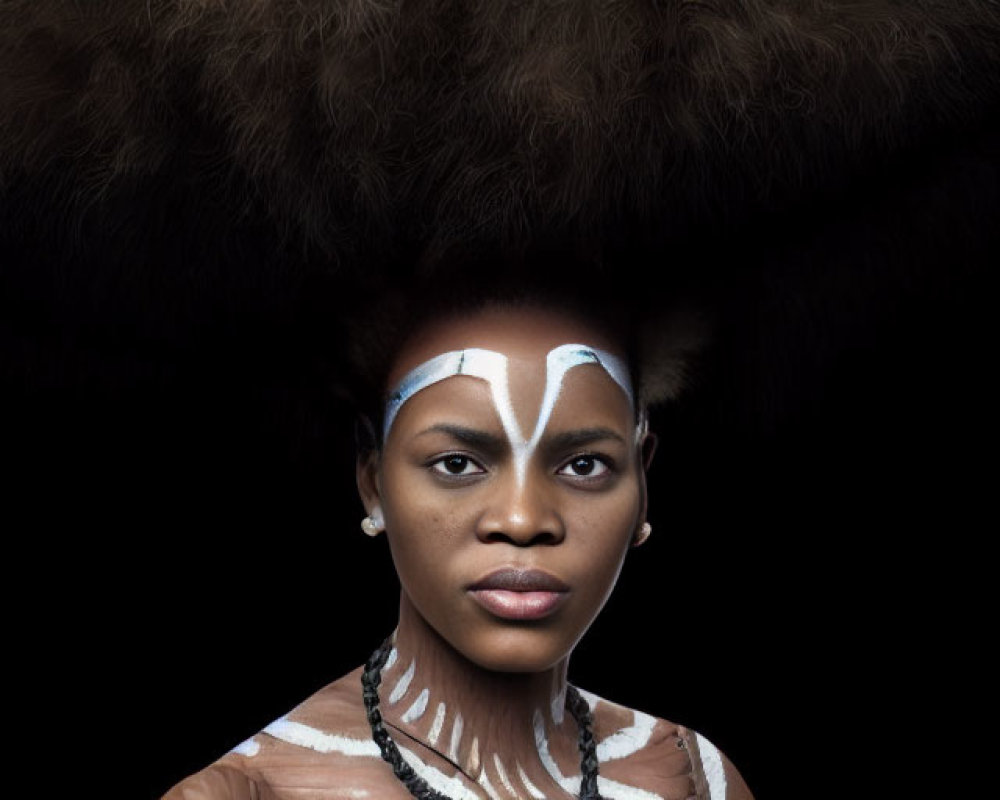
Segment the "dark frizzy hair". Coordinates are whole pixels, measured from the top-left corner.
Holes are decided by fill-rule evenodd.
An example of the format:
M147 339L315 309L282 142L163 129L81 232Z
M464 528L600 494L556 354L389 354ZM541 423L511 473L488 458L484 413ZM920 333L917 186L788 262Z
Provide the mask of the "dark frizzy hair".
M8 285L46 297L42 307L64 328L67 308L96 330L109 318L168 354L201 345L202 332L257 314L284 332L305 318L349 320L354 366L331 365L329 382L361 404L383 389L377 378L412 302L393 319L382 311L415 286L450 286L449 264L519 263L540 241L598 266L585 271L606 296L647 301L628 320L646 332L636 336L640 397L648 403L677 393L699 334L689 315L661 314L675 296L661 284L727 286L760 242L759 263L771 268L774 242L787 272L824 272L816 292L836 304L838 287L824 276L884 272L886 283L953 266L995 220L996 141L979 141L977 130L993 134L1000 92L1000 7L995 0L638 0L594 1L378 0L5 0L0 3L0 311L11 317L29 306ZM295 343L336 351L341 340L310 320ZM328 293L297 291L318 276ZM529 285L553 266L547 262L524 278ZM894 185L892 192L861 192L873 183ZM704 252L722 243L730 249L718 258ZM947 157L925 159L943 141Z
M581 319L623 346L636 395L636 414L643 414L651 406L676 398L688 382L693 364L710 337L710 314L691 297L679 297L666 307L660 298L653 309L646 301L647 287L618 280L612 270L599 269L592 263L549 253L542 259L534 258L516 263L482 261L438 268L430 280L385 287L374 296L378 299L359 308L359 314L348 322L348 353L352 374L348 396L361 417L356 436L360 451L380 448L383 416L388 390L387 377L399 348L424 324L444 318L466 316L488 308L528 308L549 309Z
M517 249L543 229L602 247L612 226L655 238L678 235L705 219L724 222L749 208L786 203L981 114L1000 90L1000 10L992 0L742 0L630 0L588 3L329 0L255 0L243 3L143 0L6 0L0 9L0 190L24 190L7 211L19 223L36 211L53 221L51 236L70 247L88 215L99 213L109 259L164 227L175 235L182 214L209 248L232 226L270 225L295 247L318 253L341 271L377 269L377 262L415 245L431 258L472 242ZM214 251L196 269L211 269Z

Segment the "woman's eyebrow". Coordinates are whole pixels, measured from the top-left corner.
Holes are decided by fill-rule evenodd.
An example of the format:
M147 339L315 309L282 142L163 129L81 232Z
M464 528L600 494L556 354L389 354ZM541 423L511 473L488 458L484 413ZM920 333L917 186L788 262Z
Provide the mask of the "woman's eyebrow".
M626 445L625 438L612 429L605 427L593 427L573 430L559 433L545 438L546 447L557 450L566 449L582 446L601 440L610 439Z
M469 446L491 451L499 451L507 448L508 444L505 437L482 430L454 424L444 423L438 423L419 432L416 437L422 436L434 433L443 433Z

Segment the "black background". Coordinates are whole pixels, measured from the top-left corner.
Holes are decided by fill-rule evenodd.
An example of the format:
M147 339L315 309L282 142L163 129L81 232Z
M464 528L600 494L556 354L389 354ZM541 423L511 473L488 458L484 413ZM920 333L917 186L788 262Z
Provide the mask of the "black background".
M705 247L718 319L715 344L699 364L689 393L653 417L661 442L650 477L651 542L629 556L616 594L572 658L571 680L589 690L695 728L729 754L759 798L842 794L877 767L879 748L920 749L961 703L962 687L949 677L980 595L975 544L988 530L993 435L994 297L989 287L996 242L995 138L988 126L969 133L981 154L971 161L946 140L814 204L802 215L758 220L753 246ZM58 718L100 752L89 772L130 770L130 796L154 798L363 660L394 626L398 592L384 540L370 541L359 529L362 508L354 493L352 420L305 355L338 343L318 341L323 329L299 317L308 283L280 288L223 281L182 291L146 275L137 281L37 262L44 240L6 243L2 318L8 520L9 576L31 588L10 603L12 628L26 640L25 673L42 682L31 698L55 698ZM956 196L939 178L958 164L974 175ZM163 316L159 338L134 321ZM190 314L172 307L199 296ZM748 257L761 242L782 244Z

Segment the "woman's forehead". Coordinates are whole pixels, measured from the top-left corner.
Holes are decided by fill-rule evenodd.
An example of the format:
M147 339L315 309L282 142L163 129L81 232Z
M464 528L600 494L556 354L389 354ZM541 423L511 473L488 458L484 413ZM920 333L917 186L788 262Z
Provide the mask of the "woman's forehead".
M586 344L566 343L554 347L545 354L543 375L536 368L528 371L520 391L512 391L511 363L527 365L532 360L524 357L514 359L495 351L478 348L469 348L440 354L417 366L404 376L389 396L384 415L383 440L387 440L397 415L406 403L426 390L442 383L465 377L478 379L489 384L491 397L508 439L524 463L541 438L563 391L563 384L569 373L583 367L598 370L606 375L605 384L615 385L623 400L621 407L631 410L635 402L627 367L624 361L613 354ZM539 388L537 414L533 415L524 408L525 393L535 395L534 388ZM534 418L533 429L525 429L524 418Z
M589 323L582 317L558 310L533 307L490 307L468 314L456 313L424 325L410 337L397 354L387 377L386 389L393 390L407 374L420 365L441 354L475 348L492 351L506 356L512 366L536 364L544 366L548 353L560 345L576 342L582 342L624 359L624 349L599 327Z
M410 395L394 409L398 413L386 420L393 428L402 422L410 433L441 423L451 423L472 428L493 430L498 421L502 424L503 410L497 406L504 404L492 382L467 375L457 375L436 382ZM552 399L545 430L597 426L629 429L633 416L627 395L605 370L597 365L566 371ZM545 366L520 370L514 361L508 364L508 401L522 439L531 437L545 401L546 378ZM391 399L385 410L391 414Z

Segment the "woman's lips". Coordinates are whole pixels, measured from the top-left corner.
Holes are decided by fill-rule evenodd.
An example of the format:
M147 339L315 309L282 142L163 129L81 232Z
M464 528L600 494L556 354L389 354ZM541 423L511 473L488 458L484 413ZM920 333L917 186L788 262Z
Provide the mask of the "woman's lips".
M570 588L563 582L546 572L530 569L504 568L495 571L468 587L473 598L489 612L504 619L521 620L540 619L552 613L568 594Z

